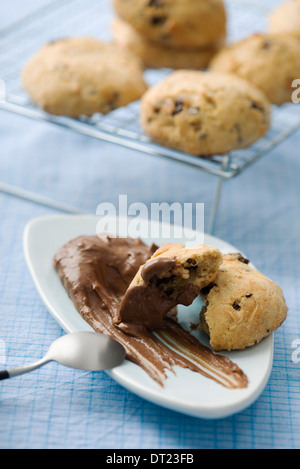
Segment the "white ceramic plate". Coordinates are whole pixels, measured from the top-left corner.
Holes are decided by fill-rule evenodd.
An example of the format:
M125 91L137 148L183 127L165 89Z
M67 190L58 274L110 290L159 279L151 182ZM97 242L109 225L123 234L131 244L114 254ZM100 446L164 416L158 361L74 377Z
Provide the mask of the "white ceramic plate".
M174 367L177 375L169 374L163 389L138 366L130 361L126 360L119 366L107 373L120 384L137 395L161 406L196 417L211 419L225 417L241 411L253 403L263 390L269 378L272 366L273 356L273 339L272 334L255 346L245 350L224 353L244 371L250 383L246 389L228 389L215 382L189 370ZM92 235L96 233L96 227L99 217L86 215L61 215L34 219L27 225L24 235L24 251L27 264L37 289L46 307L66 332L74 332L84 330L91 330L90 326L85 322L75 308L62 285L52 264L53 255L63 244L79 235ZM192 306L179 308L179 322L184 323L197 322L201 305L200 300L196 299ZM215 237L205 234L204 243L217 247L222 253L237 252L238 249ZM194 332L201 342L208 346L207 338L201 331ZM186 240L182 239L184 245ZM159 240L154 241L159 244Z

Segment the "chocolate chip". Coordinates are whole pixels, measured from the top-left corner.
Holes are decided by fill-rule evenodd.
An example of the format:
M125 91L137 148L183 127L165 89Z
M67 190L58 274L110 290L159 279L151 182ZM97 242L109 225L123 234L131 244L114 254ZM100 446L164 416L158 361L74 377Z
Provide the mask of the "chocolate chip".
M196 264L196 260L194 259L189 258L185 261L189 264L191 264L195 265Z
M263 113L265 111L263 107L264 106L262 106L256 102L254 101L252 101L251 104L251 108L254 109L255 109Z
M238 254L237 259L239 261L245 264L249 264L250 260L249 262L249 259L244 258L241 254Z
M177 99L175 102L175 106L173 111L172 114L173 116L179 113L183 110L183 101L181 99Z
M159 25L164 23L167 19L167 17L165 16L153 16L150 21L154 25Z
M159 7L163 6L163 4L162 0L150 0L148 4L149 7Z
M216 284L212 282L213 283L211 283L202 289L201 292L202 295L207 296L213 287L217 286Z
M267 41L264 41L262 45L262 49L266 50L270 49L273 44L273 41L269 40L265 40Z
M239 303L237 302L239 301L235 301L232 305L233 308L238 311L239 309L240 311L241 307Z
M186 267L188 268L186 269L191 270L196 270L198 266L197 267L197 263L195 259L192 259L190 258L185 261L190 265Z

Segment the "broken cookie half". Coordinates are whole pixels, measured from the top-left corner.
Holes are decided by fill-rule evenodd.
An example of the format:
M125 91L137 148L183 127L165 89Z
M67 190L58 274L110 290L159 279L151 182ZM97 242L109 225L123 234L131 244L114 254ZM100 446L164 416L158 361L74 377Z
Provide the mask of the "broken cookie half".
M200 313L200 323L199 328L209 335L210 344L216 351L227 350L242 350L259 342L278 328L285 321L288 309L281 289L277 284L249 265L249 261L240 254L224 254L222 264L215 280L201 291L205 304Z
M171 243L166 243L159 248L145 264L141 266L128 288L121 302L118 314L117 324L139 324L154 329L163 327L163 318L179 304L189 306L199 294L201 290L215 279L222 261L222 255L218 249L204 244L190 248L186 248L183 244Z

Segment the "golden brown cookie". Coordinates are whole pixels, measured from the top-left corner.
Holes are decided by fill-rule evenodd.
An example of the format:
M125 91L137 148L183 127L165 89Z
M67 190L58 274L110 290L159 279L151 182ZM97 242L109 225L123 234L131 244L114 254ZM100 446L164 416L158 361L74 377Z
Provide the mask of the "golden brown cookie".
M250 266L247 260L240 254L223 255L223 261L218 275L212 284L201 291L206 303L200 314L200 329L204 330L209 336L211 345L216 351L244 349L257 343L280 327L286 318L288 309L281 289L277 284Z
M300 0L291 0L281 4L275 9L271 13L268 18L269 28L270 33L283 33L292 34L300 37Z
M224 45L226 39L221 39L216 43L204 48L190 49L185 49L166 47L150 41L146 39L127 23L116 17L112 25L112 29L115 42L120 46L130 51L138 56L141 60L146 68L161 68L184 69L205 69L214 56Z
M113 44L101 42L91 38L82 37L63 39L47 44L28 62L23 71L22 76L23 87L28 93L35 104L47 112L52 114L76 117L83 115L90 116L96 113L107 113L114 109L125 105L140 98L147 87L143 77L143 68L139 59L131 53Z
M222 0L114 0L114 6L118 16L131 25L137 31L149 40L168 47L191 48L206 47L224 37L226 30L226 11Z
M270 105L264 94L250 83L234 75L209 72L193 71L180 71L174 72L161 82L147 90L141 101L141 123L145 133L155 142L174 149L199 156L204 155L223 154L238 148L245 148L263 136L268 130L270 123Z
M163 317L179 304L190 305L199 294L202 288L212 282L218 273L218 269L222 262L222 255L218 249L204 244L187 249L184 245L175 243L168 243L162 245L138 271L128 288L121 303L119 311L119 322L141 324L151 329L163 327Z
M212 60L210 67L212 71L224 73L233 73L247 80L261 89L273 104L280 105L286 102L291 102L292 98L292 83L296 78L300 77L300 39L292 35L280 34L255 34L227 47L222 49Z

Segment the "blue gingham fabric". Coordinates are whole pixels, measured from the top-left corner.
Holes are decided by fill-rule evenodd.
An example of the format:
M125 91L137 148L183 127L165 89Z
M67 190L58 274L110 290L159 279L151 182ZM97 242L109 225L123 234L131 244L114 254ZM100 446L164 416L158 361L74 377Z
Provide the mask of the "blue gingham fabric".
M289 307L288 319L274 335L275 347L274 363L269 382L257 401L244 411L220 420L204 420L187 416L162 408L136 396L116 383L104 372L97 373L72 370L53 363L26 375L0 382L0 445L1 449L20 448L132 449L137 448L175 449L224 448L300 448L300 357L293 346L300 337L300 195L299 191L300 157L299 153L300 131L291 137L240 175L224 184L215 235L236 246L250 258L259 269L282 287ZM38 122L0 110L0 180L60 201L94 214L99 202L108 201L117 205L119 194L128 194L128 202L178 202L187 203L204 202L206 218L210 211L217 182L216 178L179 164L146 157L136 152L99 141L46 123ZM30 363L41 358L52 341L64 333L49 313L39 298L25 263L22 242L23 232L27 222L38 216L56 214L55 210L0 192L0 364L2 369ZM29 9L43 2L11 0L8 5L1 5L1 23L8 24Z

